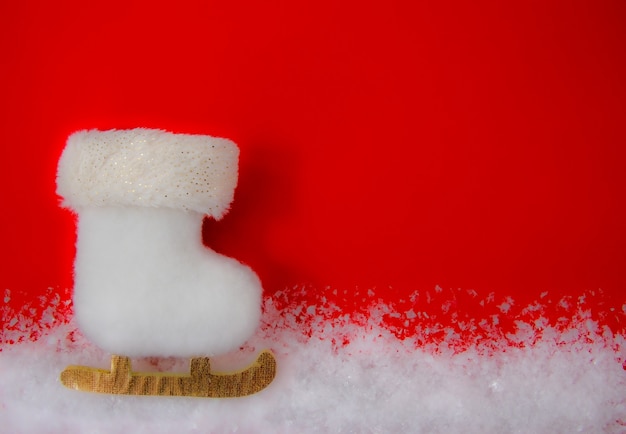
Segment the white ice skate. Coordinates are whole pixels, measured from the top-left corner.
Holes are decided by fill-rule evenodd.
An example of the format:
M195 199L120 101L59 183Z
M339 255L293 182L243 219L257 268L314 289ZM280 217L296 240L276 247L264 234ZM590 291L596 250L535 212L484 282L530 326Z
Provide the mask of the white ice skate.
M207 136L176 134L147 129L82 131L70 136L58 166L57 191L66 206L78 215L74 291L74 310L79 329L94 343L113 354L110 371L71 365L61 375L62 384L73 389L118 394L218 397L244 396L262 390L274 379L276 367L275 359L269 351L262 352L251 366L243 371L228 374L211 372L208 357L228 352L241 346L256 330L260 317L262 287L258 278L251 269L204 246L201 240L201 225L205 214L218 220L228 211L237 182L238 147L229 140ZM191 357L190 375L134 373L131 369L129 357Z

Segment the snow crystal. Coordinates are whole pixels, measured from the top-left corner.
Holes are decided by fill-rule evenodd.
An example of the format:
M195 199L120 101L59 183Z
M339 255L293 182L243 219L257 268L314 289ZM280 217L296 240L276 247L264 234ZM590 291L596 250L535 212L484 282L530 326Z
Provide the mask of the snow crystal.
M336 306L302 304L285 306L276 299L265 300L263 326L241 351L212 360L214 370L236 369L249 363L262 348L270 348L278 358L278 376L266 390L247 398L227 399L113 396L78 392L62 387L58 375L69 363L108 368L110 356L87 341L71 321L54 323L34 342L24 339L3 345L0 352L0 422L3 432L98 433L121 432L146 433L263 432L456 433L626 433L626 374L624 370L624 339L582 312L566 329L559 329L543 321L538 331L535 322L518 321L516 333L490 334L491 322L465 320L465 331L443 324L430 324L423 328L444 333L440 341L425 339L423 330L399 340L395 330L382 322L383 313L396 311L391 305L373 305L362 316L337 312ZM132 362L136 370L185 372L188 361L180 359L137 359ZM456 343L472 328L488 337L461 348Z

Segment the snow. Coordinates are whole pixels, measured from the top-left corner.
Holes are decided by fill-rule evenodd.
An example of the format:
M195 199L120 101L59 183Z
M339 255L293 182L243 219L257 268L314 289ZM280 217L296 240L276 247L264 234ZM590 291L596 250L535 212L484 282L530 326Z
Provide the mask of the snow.
M16 316L22 328L4 327L0 355L0 425L5 433L103 433L120 432L149 433L264 432L293 433L329 432L382 433L392 432L435 433L626 433L626 372L623 368L625 343L623 336L598 323L585 309L572 312L567 327L555 327L548 321L518 321L515 333L484 333L482 337L471 342L460 328L440 323L443 340L427 340L422 330L399 340L397 331L381 319L397 308L378 302L368 307L365 313L333 315L336 306L301 301L284 304L277 296L265 299L263 326L241 351L212 360L214 370L233 370L248 364L262 348L271 348L279 361L276 381L263 391L247 398L225 399L113 396L78 392L62 387L58 374L70 363L108 368L110 356L86 340L72 322L50 312L37 340L18 338L34 326L27 316ZM186 372L187 359L133 359L134 369ZM459 337L470 343L459 347ZM464 324L466 330L481 328ZM414 317L411 324L422 321Z

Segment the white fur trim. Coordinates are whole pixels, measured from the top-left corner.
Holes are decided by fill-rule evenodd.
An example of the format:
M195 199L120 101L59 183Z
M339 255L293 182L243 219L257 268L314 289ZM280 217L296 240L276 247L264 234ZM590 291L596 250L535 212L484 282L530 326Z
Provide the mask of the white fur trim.
M233 199L238 175L238 160L239 150L231 140L203 135L177 134L151 129L139 128L130 130L80 131L71 135L59 161L57 177L57 193L64 199L62 205L77 211L84 207L97 206L134 206L163 207L194 211L207 214L218 219L226 213Z

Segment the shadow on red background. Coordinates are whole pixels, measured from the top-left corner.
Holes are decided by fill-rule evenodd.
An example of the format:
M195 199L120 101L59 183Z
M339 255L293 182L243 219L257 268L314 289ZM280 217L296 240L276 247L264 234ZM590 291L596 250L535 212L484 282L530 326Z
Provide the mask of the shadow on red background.
M3 248L0 288L10 289L16 307L51 287L70 287L74 236L71 216L57 208L54 180L56 163L67 135L76 129L150 127L231 137L241 148L240 183L231 212L223 221L205 223L204 240L217 250L241 259L258 271L270 293L297 285L384 288L390 300L436 284L511 295L524 303L544 291L563 296L601 287L614 306L622 307L626 287L625 172L626 71L624 2L410 2L185 2L30 2L4 2L0 7L1 27L2 129L5 142L1 149L4 204L1 223Z

